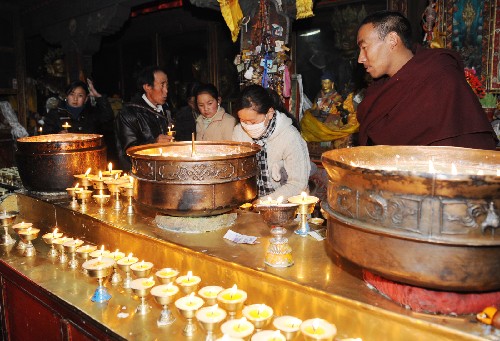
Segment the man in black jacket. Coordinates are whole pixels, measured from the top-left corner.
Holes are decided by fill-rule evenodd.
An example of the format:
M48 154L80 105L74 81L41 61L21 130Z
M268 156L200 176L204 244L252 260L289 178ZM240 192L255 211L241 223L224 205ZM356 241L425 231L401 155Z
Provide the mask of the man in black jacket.
M168 89L168 79L166 73L160 68L156 66L151 66L142 70L137 77L137 85L139 90L144 93L133 98L130 103L126 103L121 111L116 118L115 123L115 131L118 153L122 169L126 170L130 170L131 166L130 159L126 154L126 150L133 146L159 142L171 141L172 137L167 135L170 126L172 128L172 120L170 112L166 104Z

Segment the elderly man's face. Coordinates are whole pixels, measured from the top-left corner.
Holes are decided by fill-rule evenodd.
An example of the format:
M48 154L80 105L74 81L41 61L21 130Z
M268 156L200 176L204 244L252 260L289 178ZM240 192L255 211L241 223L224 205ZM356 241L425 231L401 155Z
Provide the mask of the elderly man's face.
M144 85L144 89L146 96L153 104L158 105L162 105L166 103L168 91L168 79L166 74L161 71L157 71L154 75L154 83L152 88L149 84Z

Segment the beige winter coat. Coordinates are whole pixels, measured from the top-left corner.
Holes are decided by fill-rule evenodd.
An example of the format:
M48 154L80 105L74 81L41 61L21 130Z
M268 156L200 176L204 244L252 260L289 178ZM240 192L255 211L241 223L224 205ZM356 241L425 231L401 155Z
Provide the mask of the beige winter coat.
M212 120L206 128L204 124L202 115L199 115L196 121L196 141L229 141L231 140L234 127L236 125L237 121L233 116L225 112L224 108L219 107L218 111L212 118Z

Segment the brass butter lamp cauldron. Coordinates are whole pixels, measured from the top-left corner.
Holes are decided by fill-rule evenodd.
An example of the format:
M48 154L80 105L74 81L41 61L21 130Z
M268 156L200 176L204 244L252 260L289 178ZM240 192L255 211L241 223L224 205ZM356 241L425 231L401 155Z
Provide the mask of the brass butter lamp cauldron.
M138 258L133 256L132 252L126 257L124 257L118 260L116 263L119 269L123 271L125 273L125 277L123 280L122 287L125 289L130 289L130 284L132 280L132 278L130 274L131 271L130 266L138 262Z
M63 237L63 233L59 232L57 232L59 228L55 228L53 231L42 235L42 238L45 243L50 246L50 250L48 251L47 256L51 258L54 258L58 256L58 252L55 248L54 243L53 243L55 239Z
M215 341L215 330L217 330L222 321L226 318L227 314L223 309L219 308L217 304L210 306L201 308L197 311L195 315L198 321L207 334L205 340L206 341Z

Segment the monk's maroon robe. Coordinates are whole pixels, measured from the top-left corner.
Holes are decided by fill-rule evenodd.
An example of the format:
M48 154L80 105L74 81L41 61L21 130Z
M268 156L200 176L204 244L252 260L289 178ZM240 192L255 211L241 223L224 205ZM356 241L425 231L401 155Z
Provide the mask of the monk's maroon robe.
M360 145L440 145L484 149L495 149L496 139L492 127L477 98L465 79L462 63L457 53L447 49L430 49L418 48L413 58L391 77L385 77L374 82L368 89L365 97L358 107L357 117L360 124L359 141Z

